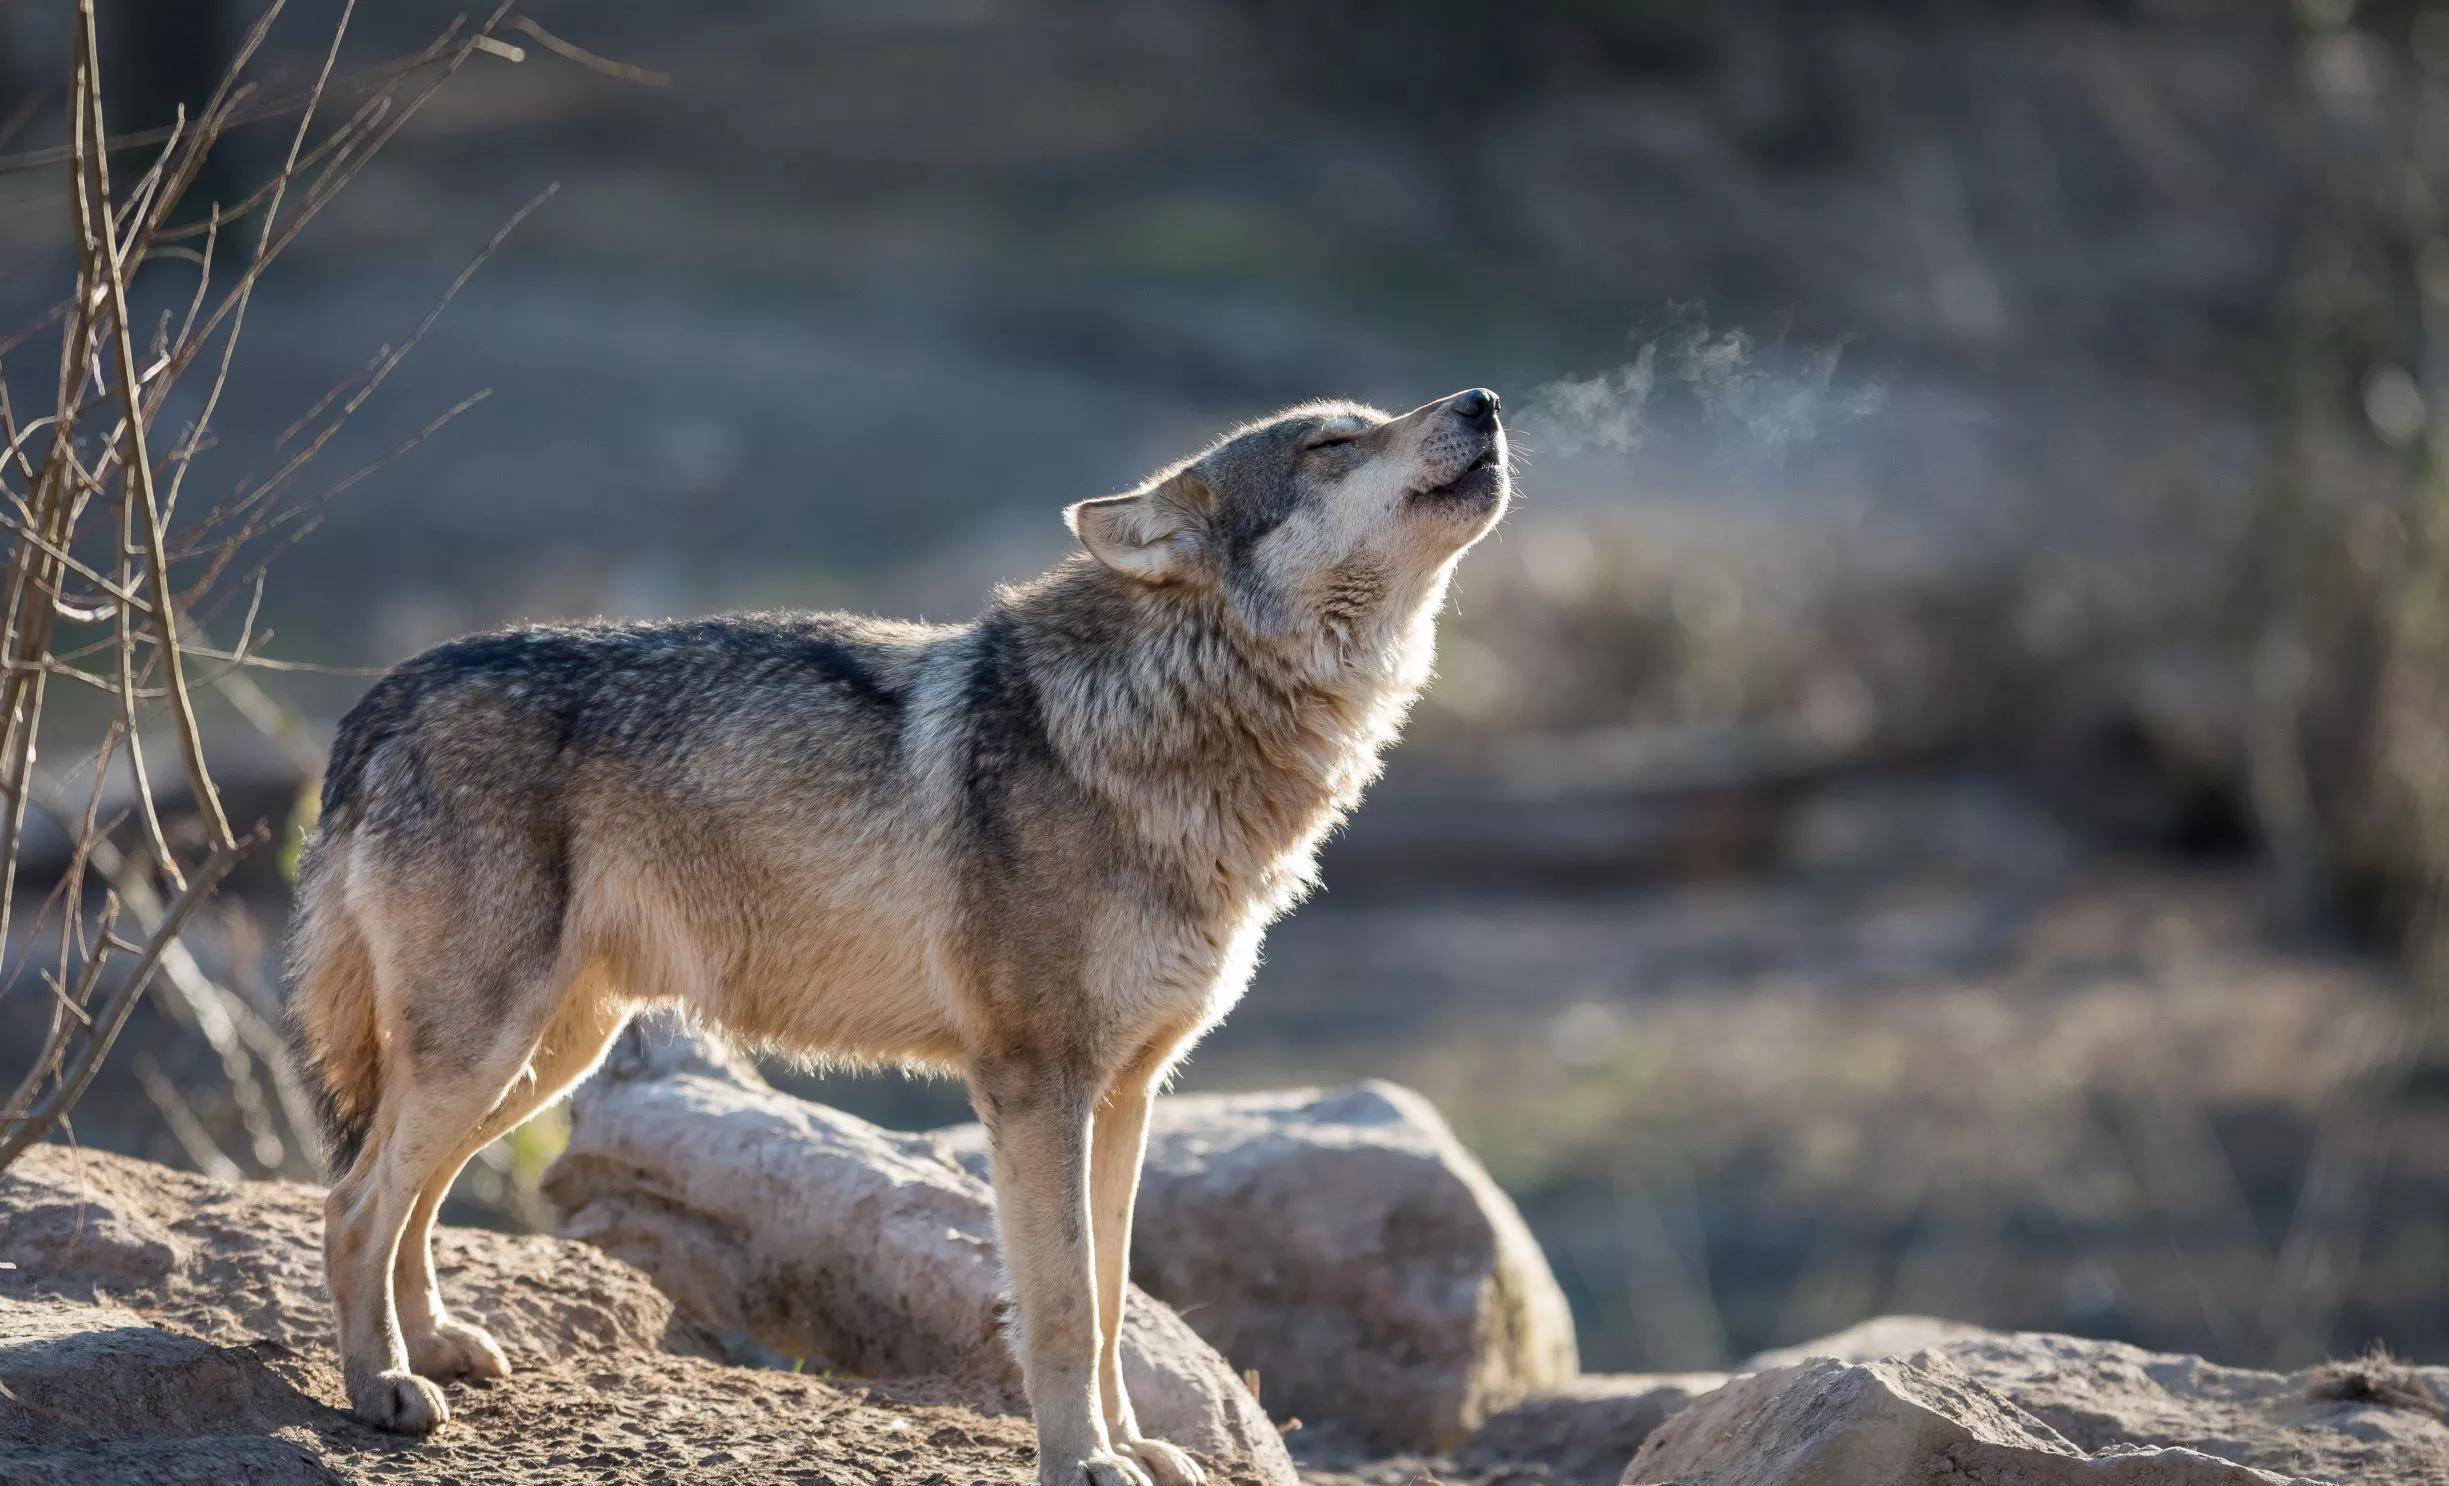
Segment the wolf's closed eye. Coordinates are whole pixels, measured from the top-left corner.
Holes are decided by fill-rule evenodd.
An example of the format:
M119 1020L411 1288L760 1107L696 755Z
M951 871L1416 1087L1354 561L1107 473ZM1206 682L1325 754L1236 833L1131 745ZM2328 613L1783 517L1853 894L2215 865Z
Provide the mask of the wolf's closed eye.
M1303 446L1302 452L1306 453L1327 449L1347 446L1355 442L1355 435L1333 435L1313 440Z

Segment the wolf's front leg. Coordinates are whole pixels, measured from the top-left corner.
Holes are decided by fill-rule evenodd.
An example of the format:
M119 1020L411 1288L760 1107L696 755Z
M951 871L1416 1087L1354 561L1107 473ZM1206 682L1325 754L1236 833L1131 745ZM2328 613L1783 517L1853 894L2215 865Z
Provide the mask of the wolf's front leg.
M1093 1109L1099 1082L1089 1071L1051 1058L985 1061L971 1070L972 1100L991 1137L999 1231L1016 1304L1014 1339L1038 1436L1041 1486L1154 1486L1147 1472L1115 1450L1103 1419L1098 1381L1099 1336L1088 1175Z
M1100 1340L1098 1373L1103 1413L1113 1447L1135 1460L1161 1486L1202 1486L1206 1478L1202 1468L1177 1446L1142 1435L1121 1374L1121 1326L1127 1294L1132 1218L1143 1159L1154 1079L1147 1071L1132 1069L1117 1077L1096 1113L1092 1139L1091 1184Z

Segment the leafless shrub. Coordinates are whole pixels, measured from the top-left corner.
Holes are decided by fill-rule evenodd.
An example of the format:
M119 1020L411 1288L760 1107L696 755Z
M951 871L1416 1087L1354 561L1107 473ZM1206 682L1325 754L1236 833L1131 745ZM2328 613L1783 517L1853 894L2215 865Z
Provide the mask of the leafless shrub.
M268 267L458 69L480 51L519 54L494 38L508 4L477 26L456 21L425 50L353 78L333 77L350 16L345 9L310 90L267 101L246 74L282 9L274 0L248 32L222 81L196 115L148 136L112 139L104 114L93 0L79 0L65 145L0 161L0 168L64 168L76 261L73 292L0 347L0 358L56 327L60 343L53 408L22 416L0 381L0 509L8 544L0 621L0 1015L42 1030L0 1039L35 1050L0 1108L0 1167L59 1125L89 1085L141 997L158 979L217 1054L253 1143L252 1164L276 1168L311 1122L284 1077L271 1011L213 982L180 938L239 858L268 839L264 825L232 824L208 764L197 700L201 687L217 688L248 718L269 709L245 672L266 662L256 630L266 565L327 500L373 468L301 495L299 477L423 335L466 272L409 336L311 409L280 443L296 446L272 472L206 512L181 493L221 399L252 295ZM227 129L290 111L297 116L279 172L236 204L213 204L200 221L174 226L174 213ZM13 922L30 809L52 818L69 844L66 867L27 925ZM129 286L150 265L176 258L194 265L196 287L186 309L146 333L131 317ZM173 1086L148 1064L138 1076L200 1165L227 1167ZM157 428L177 384L201 362L211 370L198 412L175 431ZM146 731L167 721L175 739L174 780L146 753ZM227 648L212 645L203 626L243 600L243 620ZM107 697L107 708L45 707L57 684ZM114 161L157 146L147 166L114 182ZM179 803L196 819L192 832L165 825ZM403 450L466 408L473 398L433 419ZM335 102L353 105L336 123L320 119ZM114 798L110 781L123 766L128 790Z

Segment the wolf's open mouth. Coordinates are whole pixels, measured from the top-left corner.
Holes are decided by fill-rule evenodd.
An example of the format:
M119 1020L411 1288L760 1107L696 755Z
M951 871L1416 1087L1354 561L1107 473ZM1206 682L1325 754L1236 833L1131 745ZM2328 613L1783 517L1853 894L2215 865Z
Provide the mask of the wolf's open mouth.
M1497 481L1498 458L1493 446L1485 450L1459 474L1444 484L1416 491L1416 498L1428 499L1447 498L1480 498L1494 493Z

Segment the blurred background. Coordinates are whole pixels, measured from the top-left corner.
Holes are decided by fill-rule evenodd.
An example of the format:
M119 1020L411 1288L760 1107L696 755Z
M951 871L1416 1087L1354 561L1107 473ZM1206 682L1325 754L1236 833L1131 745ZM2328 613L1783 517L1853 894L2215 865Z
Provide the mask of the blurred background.
M282 464L299 418L405 338L503 223L555 182L319 460L336 484L482 391L491 395L310 511L263 593L257 636L289 669L223 678L207 719L234 816L290 822L335 720L376 668L450 635L516 620L794 605L954 619L1063 552L1062 504L1123 487L1244 418L1322 394L1404 408L1473 383L1502 391L1521 456L1521 505L1462 569L1431 690L1384 782L1325 857L1326 890L1274 933L1254 991L1189 1066L1182 1088L1231 1089L1385 1076L1423 1089L1519 1202L1569 1291L1591 1368L1704 1368L1886 1311L1918 1311L2290 1366L2373 1343L2449 1361L2449 1047L2436 902L2449 828L2449 6L2328 1L1414 3L535 3L546 36L470 61L263 280L195 485L225 492ZM268 1051L286 887L266 853L197 935L199 959L236 1003L175 983L150 997L73 1123L80 1140L220 1171L309 1175ZM0 331L33 321L72 281L61 170L70 12L0 3ZM258 10L252 0L109 0L101 34L113 130L155 126L202 99ZM531 1187L557 1136L547 1120L464 1179L454 1216L507 1226L548 1222ZM897 1126L967 1118L952 1085L776 1072L800 1089ZM354 17L335 86L424 46L455 11L395 0ZM256 65L268 99L311 82L340 6L299 0ZM294 114L236 131L193 198L233 200L282 158ZM165 261L138 277L139 314L183 306L194 270ZM57 376L55 331L0 360L20 396Z

